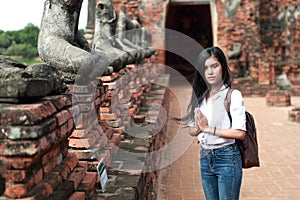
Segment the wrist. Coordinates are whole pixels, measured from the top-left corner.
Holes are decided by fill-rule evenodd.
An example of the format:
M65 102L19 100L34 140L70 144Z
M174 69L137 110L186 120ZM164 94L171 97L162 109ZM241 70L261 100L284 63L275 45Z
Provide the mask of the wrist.
M213 133L211 133L215 136L221 137L221 134L220 129L219 129L215 127L213 127Z
M212 135L218 136L217 133L217 128L215 127L207 127L205 131L206 132Z
M204 129L204 133L205 132L209 134L213 134L213 127L207 127Z

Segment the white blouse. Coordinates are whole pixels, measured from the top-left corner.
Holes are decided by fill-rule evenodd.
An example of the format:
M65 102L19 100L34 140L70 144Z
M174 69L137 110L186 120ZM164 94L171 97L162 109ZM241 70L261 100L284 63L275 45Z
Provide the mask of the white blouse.
M232 125L231 125L229 116L225 108L224 103L229 87L227 89L224 85L217 93L206 101L205 97L200 106L200 110L206 117L208 121L208 125L211 127L215 127L221 129L230 129L246 130L245 124L246 120L244 102L241 92L237 90L233 90L231 97L230 113L232 118ZM212 149L221 147L227 145L232 144L236 141L233 139L222 138L214 135L202 132L198 135L198 139L202 147L206 149Z

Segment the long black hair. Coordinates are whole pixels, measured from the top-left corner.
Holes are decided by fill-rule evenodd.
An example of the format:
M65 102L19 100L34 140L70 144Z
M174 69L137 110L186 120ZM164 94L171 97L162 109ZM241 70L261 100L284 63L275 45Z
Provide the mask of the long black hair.
M192 97L190 103L188 107L188 116L184 119L188 120L189 119L194 119L194 109L202 102L205 97L205 94L208 92L209 88L207 83L206 83L204 74L205 68L205 64L206 60L212 56L214 56L220 63L222 67L222 76L223 84L229 87L231 87L231 80L230 71L225 54L223 52L220 48L216 46L212 46L205 49L199 54L196 68L193 81L193 88Z

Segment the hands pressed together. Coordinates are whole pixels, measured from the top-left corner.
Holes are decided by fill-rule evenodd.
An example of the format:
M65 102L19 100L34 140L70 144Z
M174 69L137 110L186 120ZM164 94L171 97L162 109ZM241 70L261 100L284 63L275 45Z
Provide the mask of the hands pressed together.
M195 108L194 113L195 125L198 130L200 130L204 131L208 129L209 128L208 124L208 120L207 119L201 111L200 108Z
M200 108L195 108L194 112L194 116L195 126L191 128L189 132L191 136L197 136L203 131L208 130L209 126L208 125L208 121L207 119L200 110Z

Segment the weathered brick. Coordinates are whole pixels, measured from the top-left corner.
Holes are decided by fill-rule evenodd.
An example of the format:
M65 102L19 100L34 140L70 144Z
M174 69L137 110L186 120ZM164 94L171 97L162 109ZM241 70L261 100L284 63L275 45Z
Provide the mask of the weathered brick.
M75 154L78 158L79 160L83 160L88 161L95 159L95 155L97 155L97 152L100 150L97 148L92 147L88 149L75 149L73 148L69 149L69 153Z
M53 194L56 189L62 184L62 179L59 173L53 172L52 172L39 183L31 190L28 192L27 196L32 196L39 200L46 199Z
M107 87L107 90L114 90L116 87L117 83L115 82L109 82L107 83L103 83L103 85Z
M85 169L82 167L76 167L70 175L67 180L71 182L73 182L75 190L79 189L78 188L78 186L84 178L84 177L86 173Z
M88 126L84 128L78 128L78 127L74 130L73 130L71 135L69 136L72 138L80 138L84 137L90 132L94 129L97 129L98 133L101 134L104 132L98 127L100 126L98 120L93 120L93 122Z
M61 154L60 149L56 146L55 146L50 150L45 153L46 154L40 155L41 160L41 164L42 166L49 162L49 160L51 160L58 156L58 155L61 156Z
M86 172L88 169L87 161L79 161L78 165L79 167L83 167Z
M135 103L134 106L133 104L131 108L129 108L129 113L132 117L133 116L138 113L138 107Z
M48 96L43 98L46 99L52 102L52 103L56 108L58 110L62 110L64 108L68 107L72 105L71 98L71 96L66 94L62 95Z
M104 133L106 137L110 140L113 134L113 128L109 128L109 126L105 131Z
M0 124L5 125L33 125L37 124L42 121L42 120L47 118L57 112L57 110L50 101L43 101L38 103L32 104L5 104L1 105L0 112Z
M117 133L121 135L124 134L126 127L124 126L120 127L114 128L113 127L114 133Z
M81 138L86 137L86 135L90 132L85 129L77 129L73 131L70 136L72 138Z
M99 111L101 113L110 113L111 111L111 107L107 106L106 107L102 106L100 106Z
M28 126L14 126L0 125L0 130L1 130L0 134L0 138L3 139L17 140L22 139L36 139L48 133L49 133L55 129L57 125L56 120L54 117L49 117L39 124L38 125Z
M74 184L71 182L65 181L67 182L63 182L58 188L51 196L46 199L49 200L64 200L68 199L68 197L72 195L74 191Z
M100 120L117 120L118 117L117 116L115 113L100 113Z
M71 170L69 171L73 171L73 170L78 163L79 161L77 157L76 156L76 155L70 154L66 159L65 157L64 161L66 164L66 166Z
M41 169L36 172L34 172L34 174L31 179L27 182L27 187L31 188L36 185L43 180L44 176L43 176L44 174L42 169Z
M77 191L76 192L72 194L68 200L85 200L86 198L85 192Z
M61 164L56 166L52 171L55 172L59 173L62 178L63 181L65 181L68 177L70 175L71 171L65 164L65 162L61 163Z
M23 182L26 178L26 171L24 170L6 170L6 175L5 175L7 183L8 182Z
M57 120L58 126L60 126L66 122L70 119L71 119L71 114L68 112L70 111L64 110L61 111L55 114Z
M67 93L72 94L78 94L76 93L80 94L89 93L91 89L91 87L89 86L71 85L67 85L68 91L67 89Z
M99 135L97 132L93 131L91 132L84 138L69 138L69 147L76 148L90 148L100 136Z
M7 167L7 168L16 169L22 169L30 167L33 164L31 163L35 163L37 159L37 157L18 157L20 156L12 157L0 156L0 159L6 163Z
M102 76L101 75L100 80L105 83L107 82L110 82L116 80L119 76L119 74L117 73L113 73L110 75L106 76Z
M6 184L6 189L4 193L4 195L10 198L16 199L14 198L20 198L25 197L25 196L27 193L27 189L26 184Z
M121 141L121 135L119 134L113 134L113 135L110 141L116 145L116 146L120 146L119 145Z
M85 191L86 195L87 195L91 194L94 189L95 191L95 186L97 178L97 172L87 172L84 178L80 184L79 185L77 189L77 190L81 191Z
M44 176L48 175L57 165L58 163L58 159L52 158L54 159L49 160L43 167L43 172Z
M11 141L7 140L3 143L0 143L0 155L9 156L32 156L48 149L49 149L54 142L56 137L55 132L53 132L37 140L33 141L26 140L22 141Z
M75 127L74 128L74 124L73 119L69 119L66 123L62 124L57 130L57 138L65 138L71 135L72 132Z

